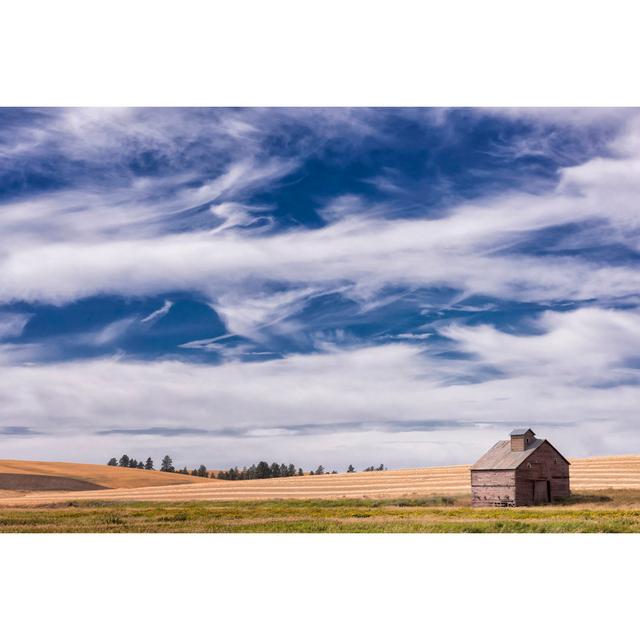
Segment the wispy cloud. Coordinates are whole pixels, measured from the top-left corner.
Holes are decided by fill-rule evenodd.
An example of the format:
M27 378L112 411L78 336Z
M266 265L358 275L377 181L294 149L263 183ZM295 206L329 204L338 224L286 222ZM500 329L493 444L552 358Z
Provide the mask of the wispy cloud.
M34 429L26 427L18 426L5 426L7 427L0 426L0 438L27 438L44 435L43 433Z
M141 319L141 322L144 323L151 324L155 322L166 315L170 311L173 306L173 302L169 300L165 300L162 307L154 311L147 316Z
M206 434L207 430L203 429L184 427L174 427L170 428L164 427L150 427L148 428L134 428L124 429L120 428L106 429L98 431L98 435L102 435L106 436L113 435L136 436L175 437L198 435Z
M640 354L640 313L636 310L630 311L584 308L571 312L562 313L547 311L530 323L530 334L515 335L502 332L491 326L465 326L453 324L441 329L441 333L456 342L461 350L474 354L481 362L495 367L512 377L523 375L556 380L583 386L620 383L640 384L640 368L630 362Z
M30 317L30 314L10 313L0 313L0 340L8 338L13 338L21 335Z

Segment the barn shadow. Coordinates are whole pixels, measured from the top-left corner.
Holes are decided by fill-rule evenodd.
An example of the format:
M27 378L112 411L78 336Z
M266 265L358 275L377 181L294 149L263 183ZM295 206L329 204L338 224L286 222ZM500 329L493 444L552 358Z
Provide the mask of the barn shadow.
M568 497L554 499L554 504L597 504L611 502L613 497L601 494L586 494L576 493L571 495Z

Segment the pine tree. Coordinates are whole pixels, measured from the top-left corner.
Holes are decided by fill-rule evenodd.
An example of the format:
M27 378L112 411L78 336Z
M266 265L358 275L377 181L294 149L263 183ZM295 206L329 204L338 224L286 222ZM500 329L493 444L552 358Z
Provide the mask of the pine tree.
M129 461L128 467L131 468L136 468L138 465L138 463L136 459L132 458Z
M139 461L137 465L137 468L140 469L144 469L145 467L143 462L141 461Z
M321 465L319 465L315 473L315 475L323 475L324 473L324 467Z
M175 470L171 457L169 455L165 455L163 459L162 459L160 471L165 472L174 472Z
M280 477L280 464L273 462L270 468L270 477L271 477L275 478Z
M298 471L298 476L304 476L304 472L302 468L299 468Z
M260 461L256 467L256 472L255 479L265 479L271 477L271 470L269 464L265 461Z
M347 470L347 473L353 473L355 472L355 468L350 464Z
M144 467L147 470L154 470L153 461L150 457L148 457Z
M287 470L287 475L291 477L296 475L296 472L295 465L291 464L289 464Z
M118 462L115 457L113 457L108 461L107 465L110 466L118 466Z
M119 466L122 467L128 467L129 463L129 459L128 455L124 454L120 459L119 462Z

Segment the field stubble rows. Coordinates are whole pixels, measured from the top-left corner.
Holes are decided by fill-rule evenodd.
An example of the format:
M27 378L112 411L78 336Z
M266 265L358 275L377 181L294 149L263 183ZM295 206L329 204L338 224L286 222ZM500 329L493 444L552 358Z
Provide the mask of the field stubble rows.
M22 494L10 491L0 495L0 506L49 504L76 500L169 502L222 501L292 499L380 499L402 497L439 496L468 496L470 490L469 465L410 469L376 472L297 477L247 481L223 481L198 479L197 483L185 478L186 482L175 484L175 474L160 474L140 471L139 474L154 474L152 478L171 476L169 486L125 486L95 491L41 491ZM571 473L572 492L580 492L609 489L640 489L640 456L611 456L572 460ZM96 479L87 472L83 477ZM97 465L78 465L97 468ZM105 478L101 477L102 484L106 484ZM121 470L115 469L110 473L116 473Z

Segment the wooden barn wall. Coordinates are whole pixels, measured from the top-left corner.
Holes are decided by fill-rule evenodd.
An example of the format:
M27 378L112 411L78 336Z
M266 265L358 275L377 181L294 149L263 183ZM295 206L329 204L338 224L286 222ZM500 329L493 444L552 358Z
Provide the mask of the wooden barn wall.
M514 503L516 498L516 490L515 471L511 470L495 471L489 471L477 470L471 472L472 496L472 504L475 506L494 506Z
M532 481L539 480L549 480L551 484L551 500L570 496L569 475L569 464L554 450L552 446L545 442L533 452L525 462L516 470L516 504L528 505L533 504L533 496Z

